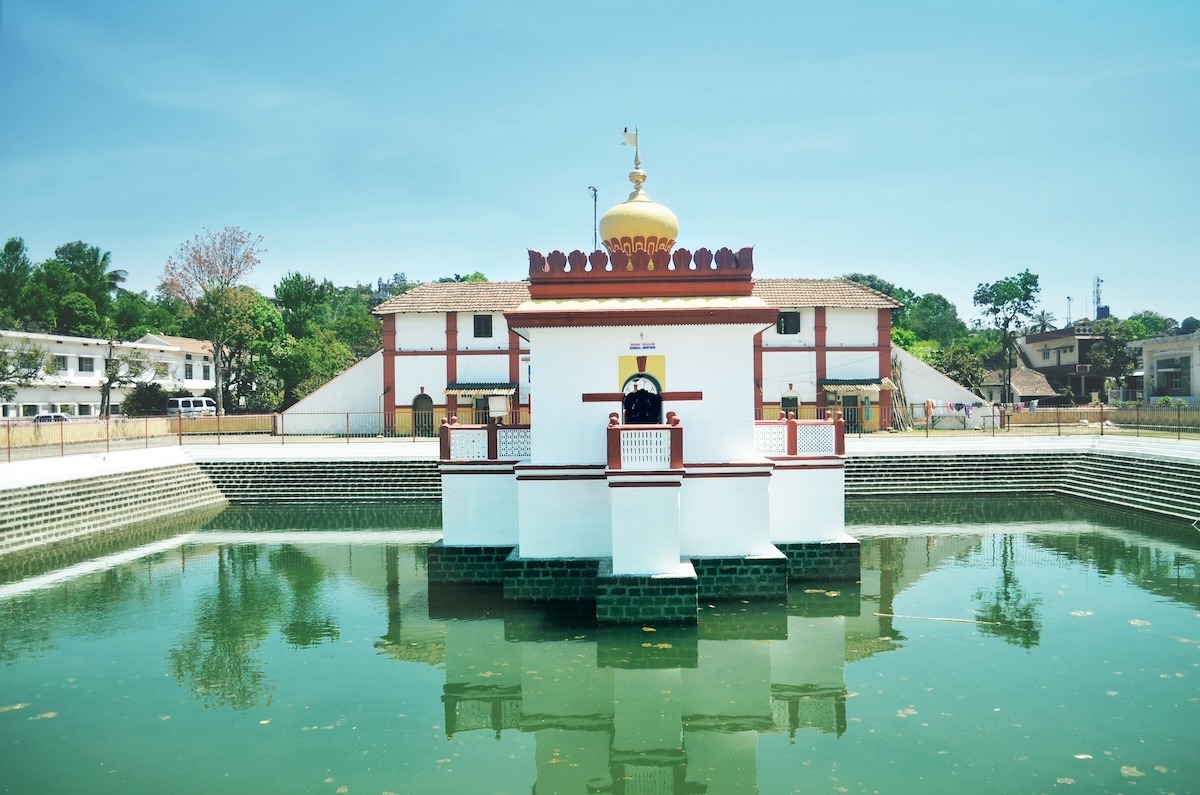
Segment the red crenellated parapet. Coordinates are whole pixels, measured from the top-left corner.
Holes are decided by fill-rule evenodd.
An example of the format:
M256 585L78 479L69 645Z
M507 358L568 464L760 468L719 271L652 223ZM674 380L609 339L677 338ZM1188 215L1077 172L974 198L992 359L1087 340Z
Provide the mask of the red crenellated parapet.
M747 296L752 293L753 247L743 247L736 252L726 247L714 252L703 247L694 253L680 247L673 252L636 249L629 255L618 249L611 254L598 250L589 255L577 250L567 254L555 250L546 255L529 249L530 296L535 299L617 297Z

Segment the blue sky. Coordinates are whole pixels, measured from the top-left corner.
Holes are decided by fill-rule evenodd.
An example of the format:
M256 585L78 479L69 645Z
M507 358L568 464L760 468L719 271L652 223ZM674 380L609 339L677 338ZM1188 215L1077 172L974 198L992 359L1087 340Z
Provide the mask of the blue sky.
M78 238L108 250L133 289L154 291L167 257L201 229L237 225L263 236L268 251L249 283L267 293L288 270L347 285L401 272L420 280L480 270L493 280L523 278L527 250L591 248L593 184L601 213L627 196L632 152L619 144L623 127L640 127L647 192L679 216L681 246L754 246L758 275L823 277L867 271L919 293L941 292L971 319L974 287L1029 269L1040 276L1042 306L1061 320L1091 315L1093 277L1103 278L1103 300L1118 317L1149 308L1177 318L1200 312L1200 2L649 3L645 2L161 2L0 0L0 237L23 236L37 262Z

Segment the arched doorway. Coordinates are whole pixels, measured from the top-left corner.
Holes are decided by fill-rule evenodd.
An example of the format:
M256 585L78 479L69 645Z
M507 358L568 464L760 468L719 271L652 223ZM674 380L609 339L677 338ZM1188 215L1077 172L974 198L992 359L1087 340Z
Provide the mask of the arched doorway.
M412 404L413 420L413 436L418 437L434 437L434 423L433 402L430 395L422 393L413 398Z

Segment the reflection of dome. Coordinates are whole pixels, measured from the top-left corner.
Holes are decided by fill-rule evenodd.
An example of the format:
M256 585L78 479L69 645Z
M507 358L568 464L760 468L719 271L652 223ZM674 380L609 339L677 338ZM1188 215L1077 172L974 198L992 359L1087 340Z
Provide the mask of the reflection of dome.
M609 253L619 250L631 255L636 251L643 250L652 253L660 250L669 252L674 247L678 232L678 221L674 213L666 207L651 200L644 192L642 187L647 175L641 168L640 156L635 156L635 168L628 176L635 188L626 201L608 210L600 219L598 233Z

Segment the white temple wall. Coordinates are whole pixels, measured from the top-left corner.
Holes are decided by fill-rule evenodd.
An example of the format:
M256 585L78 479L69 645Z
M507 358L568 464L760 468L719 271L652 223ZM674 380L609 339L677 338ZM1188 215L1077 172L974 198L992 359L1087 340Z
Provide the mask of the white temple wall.
M623 329L533 329L528 332L531 350L536 352L537 363L530 385L537 420L532 425L532 464L543 465L576 464L604 464L608 458L606 430L609 412L621 410L617 403L582 402L583 393L612 393L618 390L618 365L615 339L627 340Z
M879 314L877 309L852 309L828 307L826 311L826 343L827 347L848 346L877 346L879 341Z
M514 475L510 472L498 474L442 474L442 514L443 542L449 546L505 546L518 544L517 485Z
M774 351L764 350L762 358L763 382L763 402L768 403L779 403L783 392L787 390L790 383L795 391L799 393L799 402L807 404L815 403L817 394L816 381L816 353L812 351Z
M596 557L612 557L610 506L607 481L600 479L517 480L519 522L519 555L526 558Z
M746 325L734 326L669 327L654 333L659 340L656 352L666 356L668 382L667 391L702 391L702 401L664 401L664 411L676 411L684 427L684 462L691 463L735 461L754 457L754 377L753 336L762 327Z
M768 509L768 477L689 477L684 479L680 501L680 543L682 556L739 556L768 554L773 552Z
M492 355L485 355L479 354L456 357L456 375L458 382L508 382L509 375L508 368L509 357L507 351Z
M508 329L503 312L458 312L457 317L457 337L459 350L506 350L508 346ZM492 335L485 337L474 337L474 319L475 315L489 315L492 319Z
M445 314L439 312L431 313L402 313L396 315L396 340L397 350L425 351L430 350L445 350L447 346Z
M623 486L609 488L610 500L613 573L617 575L632 574L659 574L677 572L680 564L680 487Z
M815 321L816 311L813 307L795 308L781 308L780 313L798 312L800 316L800 324L798 333L781 335L777 330L777 325L763 331L762 343L764 347L802 347L815 345Z
M880 377L880 361L878 353L874 351L864 351L842 352L831 350L827 353L827 377L833 379L876 379Z
M394 358L395 376L395 405L401 407L411 406L413 398L420 393L420 388L424 387L425 393L430 395L436 406L445 403L446 371L446 359L444 355L434 356L405 356L401 355Z
M787 467L778 463L770 480L770 534L772 543L796 543L838 540L845 537L844 486L845 468Z

